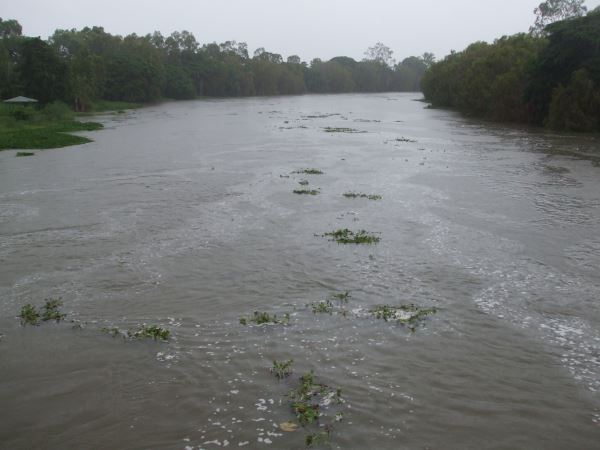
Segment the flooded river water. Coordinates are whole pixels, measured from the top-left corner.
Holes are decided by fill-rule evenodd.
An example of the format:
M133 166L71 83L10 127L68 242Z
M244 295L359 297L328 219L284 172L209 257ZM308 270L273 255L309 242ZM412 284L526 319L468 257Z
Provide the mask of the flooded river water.
M101 119L107 129L89 134L95 142L82 146L43 151L30 158L14 158L14 150L0 153L0 449L122 449L305 448L305 435L323 430L313 425L291 432L281 431L280 424L295 419L288 394L301 375L313 370L316 381L341 389L343 419L333 425L328 446L343 449L600 449L600 169L587 161L557 154L564 150L595 151L598 138L565 136L469 121L451 112L426 109L416 93L262 98L168 103ZM439 309L412 332L408 327L359 313L375 306L411 304ZM22 327L16 316L26 302L40 307L46 298L61 297L67 321ZM162 326L173 333L169 342L121 339L101 332L102 327L134 330L142 323ZM382 241L373 245L340 245L320 235L341 228L376 232ZM309 304L345 290L351 292L346 314L314 314ZM242 326L238 320L258 310L291 317L288 326ZM294 360L294 375L280 382L269 371L273 360ZM343 197L349 191L383 196L381 200ZM352 128L363 133L326 132L325 127ZM294 195L298 188L319 189L319 195ZM294 174L305 168L321 169L322 175Z

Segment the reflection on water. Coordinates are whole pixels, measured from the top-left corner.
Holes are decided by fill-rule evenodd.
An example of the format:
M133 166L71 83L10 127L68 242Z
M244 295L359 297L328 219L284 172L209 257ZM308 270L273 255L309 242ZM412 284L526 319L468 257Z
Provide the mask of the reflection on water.
M0 152L0 405L0 448L210 449L222 447L303 448L305 431L284 432L280 424L294 419L288 395L301 374L314 370L320 381L342 389L344 418L334 426L331 443L334 448L594 448L600 438L600 287L599 264L600 198L599 169L587 161L557 154L573 150L594 153L596 138L560 136L467 121L448 111L424 109L410 94L291 97L170 103L104 119L108 129L93 134L94 144L40 152L33 158L19 159L10 151ZM409 303L440 308L418 331L351 312L379 305ZM48 297L63 297L64 309L82 328L66 323L23 328L15 318L23 303L41 304ZM173 331L170 343L126 341L99 332L102 327L134 329L142 323L157 324ZM339 228L380 232L381 243L371 246L342 246L318 236ZM339 291L352 291L346 314L315 314L309 305ZM289 326L243 327L238 319L255 311L292 315ZM280 382L269 371L273 360L294 360L295 374ZM383 196L380 202L342 197L349 191ZM304 178L318 196L292 195ZM326 133L325 128L354 128L367 133ZM323 175L292 174L305 167L323 170Z

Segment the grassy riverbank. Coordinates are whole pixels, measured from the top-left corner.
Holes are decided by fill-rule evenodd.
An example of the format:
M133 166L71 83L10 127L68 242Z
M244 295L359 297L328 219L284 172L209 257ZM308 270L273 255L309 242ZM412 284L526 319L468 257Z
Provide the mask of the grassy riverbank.
M41 108L33 106L18 106L0 105L0 150L15 149L42 149L57 148L88 143L91 139L69 133L81 131L93 131L103 128L102 124L93 122L84 122L77 120L77 115L66 105L58 102L49 104ZM94 113L110 111L121 111L125 109L136 108L142 106L141 104L118 102L99 102L94 105Z

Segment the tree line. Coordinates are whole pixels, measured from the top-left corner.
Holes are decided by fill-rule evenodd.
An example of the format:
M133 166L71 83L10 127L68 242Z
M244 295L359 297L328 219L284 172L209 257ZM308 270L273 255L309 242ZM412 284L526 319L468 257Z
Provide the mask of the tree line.
M496 120L542 125L558 130L600 132L600 8L587 13L582 0L549 0L536 9L537 21L528 34L524 33L498 39L492 43L476 42L461 52L454 52L430 67L422 78L422 90L427 101L435 106L455 108L468 115Z
M137 102L151 102L162 98L189 99L204 96L227 97L265 95L291 95L309 93L373 92L392 91L419 91L422 75L435 58L428 53L420 57L410 57L397 64L391 59L392 51L381 43L369 49L364 60L359 61L346 57L339 57L326 61L315 59L308 64L295 55L284 60L282 56L259 47L250 57L246 44L233 41L200 45L192 33L185 31L175 32L165 37L159 31L142 37L134 34L123 37L106 32L102 27L87 27L80 30L56 30L48 40L23 36L21 27L16 20L0 20L0 98L6 98L18 95L33 97L44 103L63 101L78 111L88 111L95 100L107 100Z

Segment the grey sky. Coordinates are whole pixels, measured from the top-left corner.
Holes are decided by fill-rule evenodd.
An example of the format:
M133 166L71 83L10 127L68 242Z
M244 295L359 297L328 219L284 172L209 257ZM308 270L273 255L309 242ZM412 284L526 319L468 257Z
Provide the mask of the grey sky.
M308 61L316 57L326 59L341 55L362 59L365 49L380 41L392 48L397 59L430 51L441 57L449 53L451 49L461 50L467 45L478 40L490 41L503 35L527 30L534 20L533 10L542 0L423 0L419 1L385 0L178 0L5 0L0 10L0 17L17 19L23 26L25 34L46 38L57 28L79 28L96 25L104 26L109 33L125 35L133 32L143 35L158 29L164 34L185 29L193 32L200 43L231 40L247 42L251 51L258 47L264 47L269 51L287 56L297 54ZM587 5L590 9L600 5L600 0L588 0Z

